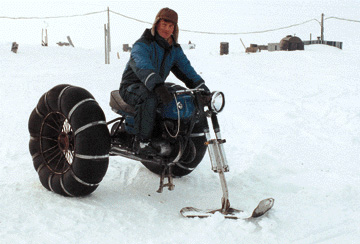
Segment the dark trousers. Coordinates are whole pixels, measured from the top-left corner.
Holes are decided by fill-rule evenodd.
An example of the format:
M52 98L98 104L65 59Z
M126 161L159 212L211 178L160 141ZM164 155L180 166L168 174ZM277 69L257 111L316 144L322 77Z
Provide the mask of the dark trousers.
M144 140L151 138L155 122L156 111L158 103L158 99L155 93L147 89L143 83L136 83L128 85L120 85L120 94L124 101L129 104L135 107L136 112L134 128L137 136Z

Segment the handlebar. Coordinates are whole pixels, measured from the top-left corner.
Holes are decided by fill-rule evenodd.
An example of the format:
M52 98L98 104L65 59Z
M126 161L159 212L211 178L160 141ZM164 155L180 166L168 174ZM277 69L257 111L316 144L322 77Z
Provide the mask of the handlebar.
M190 94L198 92L205 92L205 90L201 88L196 88L192 89L188 89L180 90L175 91L176 94Z

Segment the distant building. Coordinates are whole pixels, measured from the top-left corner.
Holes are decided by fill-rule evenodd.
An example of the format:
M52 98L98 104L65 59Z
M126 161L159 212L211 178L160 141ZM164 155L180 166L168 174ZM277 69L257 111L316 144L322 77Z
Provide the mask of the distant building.
M268 51L279 51L280 49L280 43L268 43Z
M304 44L300 38L295 36L289 35L288 35L280 41L280 50L285 50L289 51L298 50L304 50Z

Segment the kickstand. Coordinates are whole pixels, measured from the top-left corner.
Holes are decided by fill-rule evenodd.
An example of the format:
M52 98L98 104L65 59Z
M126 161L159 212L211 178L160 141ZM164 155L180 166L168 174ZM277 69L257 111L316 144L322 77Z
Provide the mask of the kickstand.
M160 178L160 185L158 190L157 191L158 193L162 193L164 187L168 187L168 190L174 190L175 185L173 183L172 169L174 164L168 164L162 163L162 172ZM164 180L166 176L168 179L168 183L164 184Z

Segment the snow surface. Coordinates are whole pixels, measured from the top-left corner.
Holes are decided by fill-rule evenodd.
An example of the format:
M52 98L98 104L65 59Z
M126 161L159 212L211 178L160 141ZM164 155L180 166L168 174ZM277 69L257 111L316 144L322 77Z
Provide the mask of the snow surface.
M249 243L360 243L360 180L359 176L360 116L360 81L358 68L360 63L359 23L330 19L325 22L325 40L343 41L344 50L322 45L306 46L306 51L245 53L239 38L247 44L277 42L286 35L295 33L304 40L319 35L320 27L317 21L283 30L260 34L242 35L206 35L180 32L180 43L196 42L196 49L184 51L211 89L225 92L227 105L219 117L223 137L227 139L225 147L231 171L226 174L232 206L250 212L262 198L275 197L275 207L262 218L253 222L225 220L219 214L207 219L184 219L178 212L183 207L220 208L221 189L218 176L211 171L209 158L205 157L203 161L191 175L175 180L175 190L156 193L160 179L137 162L119 157L111 157L108 172L97 190L88 197L68 198L47 191L40 183L28 150L29 135L27 125L29 116L41 95L57 84L65 83L83 87L93 93L109 120L117 117L108 106L110 91L117 89L129 54L122 52L122 43L133 43L149 25L113 15L111 19L112 42L111 65L104 65L103 40L103 25L106 21L106 13L68 19L22 20L0 19L0 112L2 116L0 120L0 243ZM292 1L268 0L261 3L243 0L234 2L212 1L187 4L183 2L107 2L103 1L71 2L66 1L28 2L14 1L1 4L0 16L54 16L78 14L103 10L108 6L114 11L151 22L159 9L168 5L179 12L181 29L221 32L239 32L271 29L302 22L314 18L319 19L321 14L359 20L359 1ZM40 47L41 30L44 26L49 30L49 47ZM222 40L230 42L230 55L219 56L219 44ZM56 46L57 41L66 41L67 34L71 36L76 48ZM20 43L17 55L9 51L12 41ZM173 75L167 81L176 81Z

